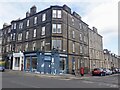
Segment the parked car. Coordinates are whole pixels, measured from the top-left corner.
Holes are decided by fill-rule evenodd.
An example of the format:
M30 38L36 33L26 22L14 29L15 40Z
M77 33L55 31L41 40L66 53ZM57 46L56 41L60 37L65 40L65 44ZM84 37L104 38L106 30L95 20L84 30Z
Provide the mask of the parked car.
M109 69L104 68L103 70L105 71L106 75L112 75L112 71Z
M4 66L0 66L0 71L4 72L5 71L5 67Z
M96 75L105 76L106 74L106 72L101 68L95 68L92 72L93 77L94 76Z
M112 71L112 74L115 74L116 72L114 68Z
M119 73L119 69L117 68L113 68L112 71L113 74Z
M118 68L118 73L120 73L120 68Z

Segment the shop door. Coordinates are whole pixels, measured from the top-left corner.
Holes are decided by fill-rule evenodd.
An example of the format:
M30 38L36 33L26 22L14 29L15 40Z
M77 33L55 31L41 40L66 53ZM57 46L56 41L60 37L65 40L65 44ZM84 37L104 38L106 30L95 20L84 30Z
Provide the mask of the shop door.
M51 61L45 61L44 64L44 70L45 74L50 74L51 72Z

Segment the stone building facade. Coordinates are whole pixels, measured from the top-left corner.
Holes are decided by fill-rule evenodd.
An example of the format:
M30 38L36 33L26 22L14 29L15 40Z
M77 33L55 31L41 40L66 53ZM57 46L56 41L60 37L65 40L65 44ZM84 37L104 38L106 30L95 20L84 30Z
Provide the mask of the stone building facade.
M36 6L31 7L29 12L26 13L26 17L24 19L20 19L11 21L11 25L7 26L4 26L2 30L4 34L3 35L3 56L4 60L8 61L9 65L9 68L13 69L13 63L15 63L16 67L23 66L24 66L24 69L28 69L32 71L32 69L36 69L38 71L42 70L43 66L45 71L46 70L45 66L47 69L52 70L52 65L55 58L53 58L52 53L57 50L59 57L55 54L58 60L59 61L57 66L68 73L71 73L76 70L79 70L80 67L85 67L87 71L86 72L88 71L89 67L89 63L88 42L88 25L84 22L81 19L80 15L79 15L75 12L72 13L70 8L68 6L64 5L62 6L50 6L52 7L46 9L39 12L36 12ZM40 59L40 55L44 55L43 59L44 58L43 64L39 63L39 61L42 62L42 59ZM22 52L24 55L24 59L23 57L20 61L20 56ZM19 57L14 57L15 54L19 55L17 56ZM46 54L47 53L48 54L49 52L48 58ZM40 66L39 68L38 63ZM17 54L20 53L20 55Z
M11 25L3 25L2 32L3 32L2 41L2 56L3 58L7 63L6 67L15 70L21 70L33 72L38 72L48 74L72 73L75 71L79 71L80 67L84 67L85 71L85 73L87 73L94 68L99 67L104 67L103 46L102 40L102 36L98 34L97 30L94 26L91 30L86 23L82 20L80 15L75 12L72 12L71 8L65 5L61 6L50 6L50 7L39 12L36 12L37 8L34 6L30 8L30 12L26 12L26 17L22 19L13 20L11 21Z
M110 52L108 49L105 49L103 50L104 54L104 64L105 64L104 68L109 68L110 69L115 68L119 68L119 61L120 63L119 58L116 54Z
M88 28L90 29L88 30L89 32L89 54L90 66L90 70L94 69L95 68L104 67L104 63L103 52L103 40L101 39L103 39L101 35L99 34L98 33L96 28L94 26L93 29Z

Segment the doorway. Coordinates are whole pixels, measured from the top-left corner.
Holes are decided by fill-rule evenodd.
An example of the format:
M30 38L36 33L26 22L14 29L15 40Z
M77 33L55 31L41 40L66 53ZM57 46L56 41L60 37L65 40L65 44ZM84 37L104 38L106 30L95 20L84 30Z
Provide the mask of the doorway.
M46 74L50 74L51 72L51 61L45 61L44 64L44 73Z

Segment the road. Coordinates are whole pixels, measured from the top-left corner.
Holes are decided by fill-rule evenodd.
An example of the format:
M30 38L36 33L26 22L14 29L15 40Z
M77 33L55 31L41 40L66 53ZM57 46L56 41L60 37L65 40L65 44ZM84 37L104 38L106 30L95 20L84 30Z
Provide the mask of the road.
M93 78L92 76L88 78L82 79L70 79L50 78L41 77L32 75L22 74L24 73L8 72L3 72L2 75L2 88L118 88L118 75L114 75L102 77L94 76Z

